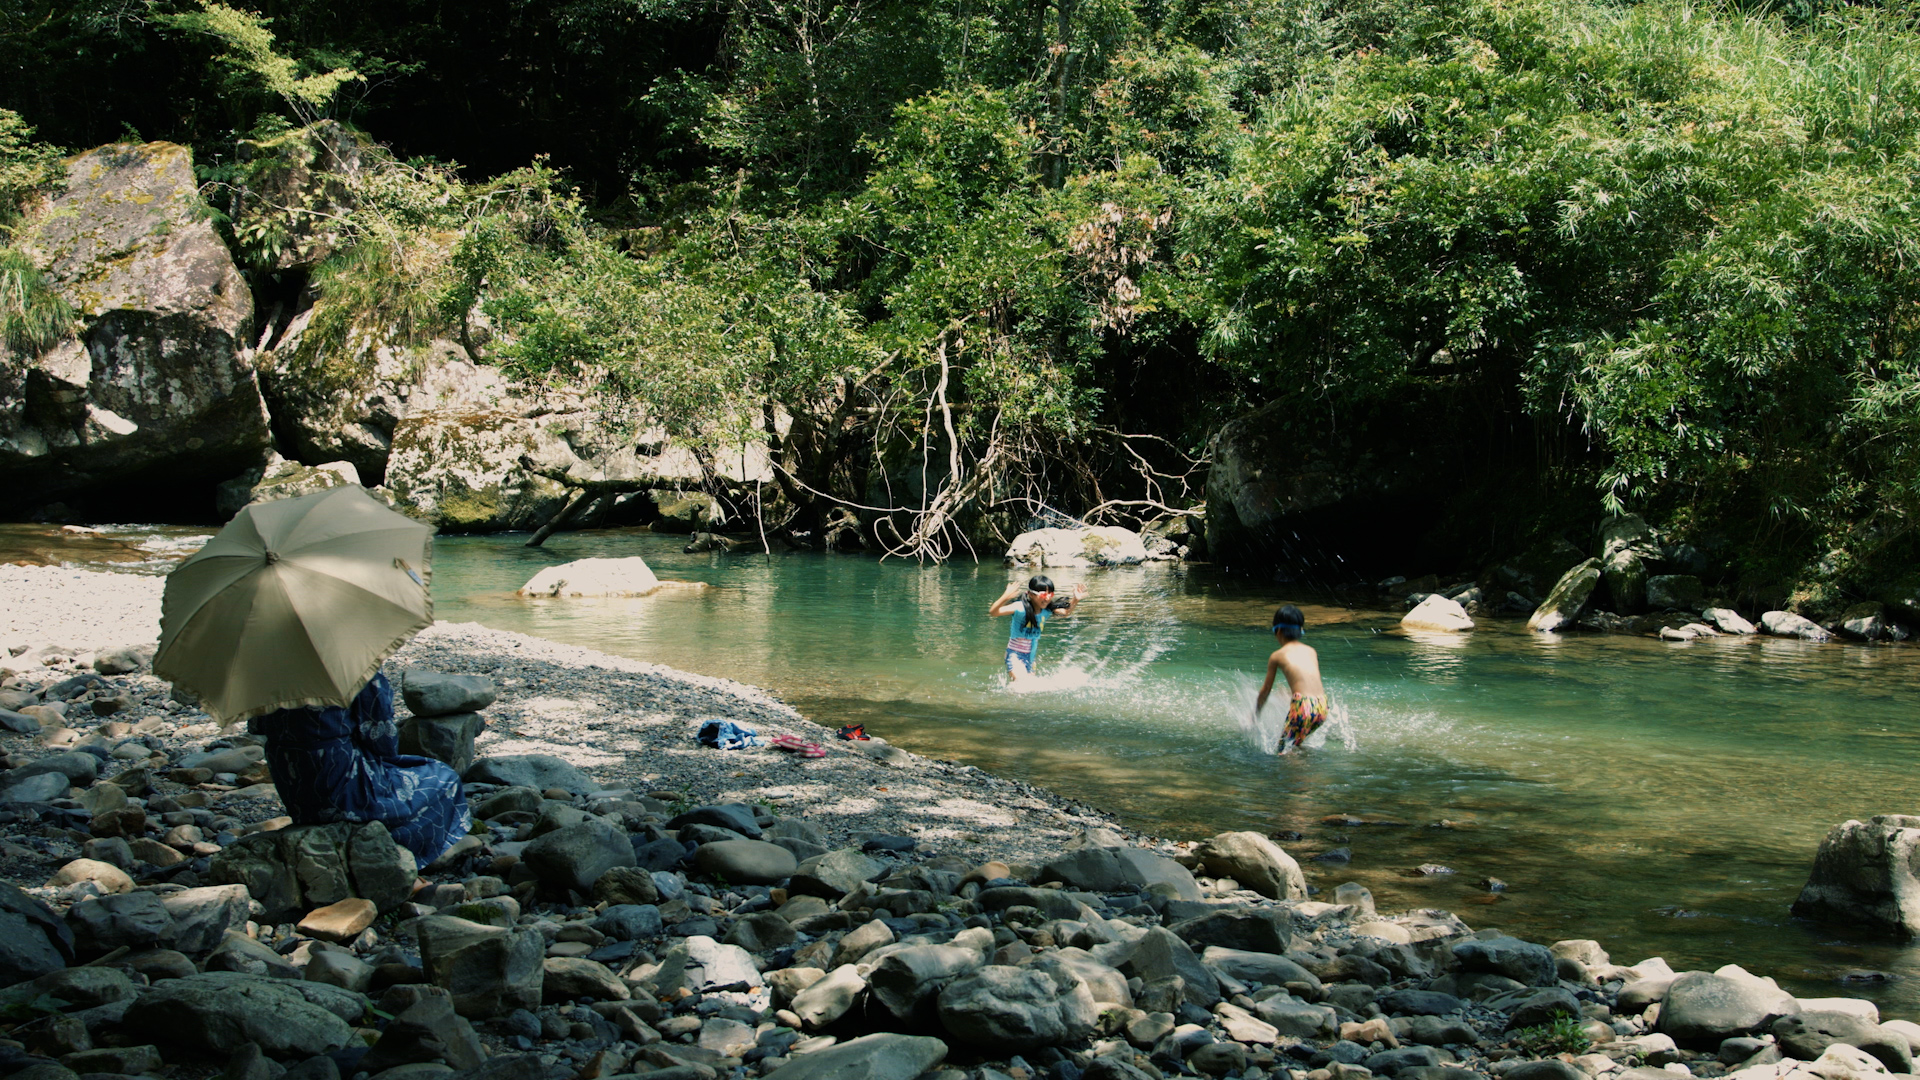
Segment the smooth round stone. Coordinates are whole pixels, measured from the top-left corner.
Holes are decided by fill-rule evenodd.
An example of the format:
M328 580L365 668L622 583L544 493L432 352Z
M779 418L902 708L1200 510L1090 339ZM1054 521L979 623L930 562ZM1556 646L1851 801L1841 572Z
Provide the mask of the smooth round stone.
M787 849L771 843L752 840L727 840L701 845L694 855L695 867L702 872L722 879L730 884L773 885L789 878L798 868L798 860Z

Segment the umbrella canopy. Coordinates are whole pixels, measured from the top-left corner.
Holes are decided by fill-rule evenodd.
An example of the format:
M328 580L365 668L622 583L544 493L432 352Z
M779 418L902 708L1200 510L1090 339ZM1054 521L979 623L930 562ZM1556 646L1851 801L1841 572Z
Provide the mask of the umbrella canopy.
M220 533L171 571L164 590L160 642L153 664L154 673L197 695L208 714L228 723L284 707L346 705L375 674L383 660L433 620L425 576L430 566L432 528L392 511L360 487L351 485L243 508Z

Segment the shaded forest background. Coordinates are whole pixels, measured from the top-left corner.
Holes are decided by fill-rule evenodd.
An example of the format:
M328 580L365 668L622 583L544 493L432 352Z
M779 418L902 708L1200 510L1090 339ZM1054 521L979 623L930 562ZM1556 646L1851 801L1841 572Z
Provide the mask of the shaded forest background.
M1562 536L1586 547L1602 515L1637 511L1741 580L1831 603L1911 576L1920 547L1920 372L1915 363L1920 38L1905 10L1523 0L940 0L282 0L249 8L165 0L0 0L0 205L53 180L58 153L118 140L172 140L192 146L210 204L257 286L319 296L313 332L416 340L447 334L523 378L599 385L698 445L766 437L779 459L781 527L813 528L843 508L916 507L895 533L903 550L941 555L1049 510L1136 523L1191 510L1200 499L1210 441L1228 420L1264 406L1282 470L1307 463L1306 477L1389 470L1402 479L1300 519L1359 571L1467 568ZM301 281L276 284L280 254L317 224L250 195L290 139L326 120L385 150L335 221L339 252ZM0 305L10 340L37 334L30 280Z

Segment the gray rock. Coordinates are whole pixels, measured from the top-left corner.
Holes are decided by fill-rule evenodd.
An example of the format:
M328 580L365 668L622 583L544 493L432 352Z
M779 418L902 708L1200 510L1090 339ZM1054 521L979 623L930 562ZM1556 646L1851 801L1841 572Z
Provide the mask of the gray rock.
M1061 855L1044 866L1037 880L1041 882L1060 881L1077 888L1100 893L1144 891L1157 883L1173 889L1173 895L1182 900L1198 900L1202 898L1199 887L1187 869L1171 859L1133 847L1087 847Z
M1133 944L1124 961L1113 966L1130 976L1136 976L1147 982L1173 975L1179 975L1185 982L1187 1001L1209 1010L1222 998L1218 980L1208 966L1188 945L1163 927L1152 927Z
M1663 1001L1676 975L1666 975L1640 979L1625 983L1618 994L1615 1007L1620 1014L1627 1015L1643 1012L1649 1005Z
M799 938L791 923L777 913L770 911L759 911L737 919L723 942L738 946L752 953L766 952L792 944Z
M476 712L496 701L497 689L492 679L486 676L449 674L418 669L407 669L402 676L400 690L405 705L415 717L428 718Z
M1533 995L1512 1011L1507 1027L1508 1031L1548 1024L1561 1017L1579 1017L1581 1013L1580 1002L1568 990L1556 986Z
M161 898L153 893L135 891L76 903L68 914L76 947L84 954L98 954L122 947L141 949L156 947L172 947L175 931L174 921Z
M351 991L363 993L369 989L376 971L375 967L346 952L327 950L312 953L306 966L302 971L306 980L342 988Z
M1201 962L1239 981L1279 986L1292 982L1302 982L1317 986L1322 981L1301 965L1288 958L1267 953L1249 952L1210 945L1201 955Z
M1575 1067L1557 1059L1544 1059L1533 1061L1529 1061L1510 1069L1502 1075L1501 1080L1588 1080L1587 1075Z
M1702 618L1723 633L1744 635L1756 633L1755 626L1730 608L1710 607L1702 611Z
M975 900L986 911L1002 911L1013 906L1028 906L1036 908L1047 918L1073 920L1080 916L1080 902L1062 891L1014 886L1004 886L982 890Z
M1416 1045L1389 1050L1369 1056L1362 1064L1376 1075L1392 1076L1411 1068L1439 1066L1442 1062L1440 1055L1432 1046Z
M1276 1028L1281 1035L1305 1039L1329 1039L1337 1037L1339 1025L1339 1015L1333 1008L1300 1001L1283 994L1257 1003L1253 1010L1256 1017Z
M1867 824L1853 819L1832 828L1820 844L1808 882L1792 907L1793 913L1804 918L1862 926L1884 933L1908 937L1920 936L1920 879L1913 868L1920 865L1920 817L1908 815L1876 815Z
M1602 577L1600 560L1589 559L1567 570L1529 618L1527 629L1538 632L1555 632L1571 626L1579 621Z
M488 926L449 916L437 915L425 917L417 922L422 959L428 979L451 992L455 1010L463 1016L481 1018L503 1015L517 1008L535 1009L541 1004L544 973L545 938L537 931Z
M508 813L539 813L545 801L542 790L524 786L512 786L471 801L471 810L476 819L489 820Z
M1813 642L1825 642L1831 640L1832 634L1811 621L1791 612L1781 611L1769 611L1762 614L1760 628L1768 635L1797 638Z
M626 1000L632 996L626 985L603 964L585 958L549 957L543 963L543 1000L549 1003L570 1002L580 998L591 998L597 1000Z
M890 952L875 965L868 976L873 998L899 1020L910 1020L924 1007L929 1006L940 990L951 980L980 968L984 960L976 950L948 945L914 945Z
M615 940L626 941L649 939L656 937L662 932L663 924L658 907L652 904L618 904L606 908L591 925L596 930Z
M1024 958L1016 966L1036 966L1056 974L1056 983L1064 984L1070 978L1084 982L1097 1004L1131 1008L1134 1004L1126 975L1080 948L1064 947Z
M1466 1002L1456 996L1435 991L1413 990L1400 990L1381 995L1377 1000L1382 1010L1391 1016L1444 1016L1459 1012L1466 1007Z
M50 972L35 979L0 990L0 1007L29 1002L46 995L67 1003L67 1008L87 1009L132 999L136 993L136 986L126 974L118 969L103 967L77 967Z
M244 885L252 898L263 905L268 921L294 921L313 909L356 896L371 900L384 912L410 899L416 864L411 853L395 844L383 823L296 826L243 837L214 856L207 876L213 883Z
M539 791L557 788L576 795L584 795L598 790L598 786L577 768L559 758L547 754L481 758L462 774L467 782L512 786L529 787Z
M988 1053L1029 1051L1091 1034L1098 1019L1097 1007L1084 982L1062 987L1050 973L1030 968L1011 968L995 966L957 978L939 992L936 1005L941 1022L951 1034Z
M1800 1006L1771 980L1758 978L1730 965L1714 973L1690 972L1677 976L1669 988L1661 1009L1657 1030L1683 1044L1716 1046L1730 1036L1754 1034L1780 1017L1799 1014Z
M42 723L37 717L24 714L5 708L0 708L0 727L17 733L36 734L42 730Z
M124 1016L125 1028L140 1036L177 1043L217 1054L231 1054L247 1043L257 1043L269 1056L304 1058L346 1047L353 1035L350 1024L339 1015L343 1004L358 1018L368 1004L363 997L316 984L226 972L208 972L162 982L144 990ZM322 991L341 997L320 997Z
M301 971L273 949L242 933L228 932L208 956L204 966L207 971L230 972L287 979L301 979Z
M215 773L245 771L265 759L264 747L249 745L216 749L184 755L177 763L179 768L204 768Z
M11 773L0 777L0 803L23 803L46 802L65 796L71 785L62 774L50 772L44 772L15 778Z
M84 787L98 778L101 759L91 753L72 751L47 755L5 774L5 779L0 782L10 784L17 779L43 774L56 774L68 780L71 785Z
M413 716L400 721L398 728L398 746L401 753L429 757L446 763L457 772L465 772L476 758L475 741L486 725L485 718L476 712L457 712L452 714L429 716Z
M947 1045L937 1038L878 1032L800 1056L767 1075L767 1080L914 1080L943 1061L947 1053Z
M776 885L786 880L796 872L798 864L792 853L780 846L764 841L743 839L704 844L695 852L694 863L698 870L732 885Z
M752 808L749 804L731 803L696 807L672 818L667 823L667 828L677 830L693 824L707 825L729 830L751 839L759 839L762 834Z
M764 982L750 954L736 946L724 944L704 935L686 937L687 959L686 971L689 984L696 989L704 990L709 987L742 984L751 987L763 986Z
M1843 1043L1864 1051L1879 1060L1890 1072L1906 1074L1912 1071L1913 1055L1905 1037L1857 1014L1828 1011L1810 1011L1774 1020L1770 1030L1781 1050L1792 1058L1808 1061L1816 1060L1834 1043Z
M151 661L152 651L142 647L127 646L98 651L92 665L95 671L103 675L130 674L144 670Z
M1285 911L1273 908L1228 908L1175 923L1169 927L1171 932L1194 948L1203 949L1213 946L1239 951L1277 954L1284 953L1291 944L1291 920Z
M626 835L602 819L595 819L557 830L531 841L522 853L522 859L545 883L589 895L595 883L606 871L615 867L633 867L636 861L631 842Z
M660 899L660 893L649 871L637 865L633 867L617 867L609 869L594 883L593 900L615 906L648 906L656 904Z
M38 977L63 967L74 959L74 937L67 924L47 905L11 884L0 882L0 985L9 985Z
M486 1061L486 1052L468 1021L456 1013L449 995L436 993L423 996L389 1021L378 1040L358 1064L357 1070L377 1074L394 1067L421 1062L442 1062L456 1069L474 1069Z
M1453 952L1464 970L1499 974L1530 986L1551 986L1557 983L1557 966L1554 957L1546 947L1505 936L1486 939L1469 940L1454 946Z
M885 865L852 848L831 852L800 862L791 877L789 891L836 900L885 871Z
M219 944L228 931L242 929L249 918L250 898L243 885L224 885L189 889L163 896L161 902L173 924L172 947L184 953L199 953L209 951Z
M1868 601L1848 607L1833 626L1833 630L1842 636L1857 641L1879 641L1895 639L1894 631L1886 616L1885 605L1876 601Z
M1269 898L1281 900L1304 900L1307 896L1305 878L1296 861L1266 837L1254 832L1230 832L1217 835L1201 844L1197 853L1208 873L1218 877L1231 877L1243 886Z
M1479 1035L1472 1027L1462 1022L1445 1020L1437 1016L1421 1015L1407 1021L1405 1033L1400 1036L1404 1041L1426 1045L1441 1046L1461 1044L1470 1046L1480 1043Z

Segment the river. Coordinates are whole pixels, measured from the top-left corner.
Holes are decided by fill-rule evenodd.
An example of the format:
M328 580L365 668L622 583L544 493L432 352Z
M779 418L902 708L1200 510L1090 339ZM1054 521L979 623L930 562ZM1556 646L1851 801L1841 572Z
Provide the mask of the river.
M921 565L824 554L682 554L683 538L619 530L556 535L540 550L513 536L439 538L433 576L438 618L486 624L768 687L827 727L855 722L905 748L1034 782L1117 814L1135 828L1180 839L1231 829L1301 833L1286 843L1322 891L1350 879L1369 886L1381 907L1434 906L1537 940L1596 937L1623 963L1661 954L1677 969L1739 963L1808 996L1844 993L1876 998L1890 1016L1920 1016L1920 951L1793 920L1788 911L1826 829L1850 817L1913 811L1911 774L1920 740L1920 649L1731 637L1679 645L1634 637L1528 634L1519 622L1494 621L1464 635L1404 633L1395 613L1334 608L1204 566L1053 572L1062 585L1084 580L1090 593L1077 617L1050 621L1039 651L1042 672L1069 673L1064 690L1012 695L999 668L1007 626L983 613L1014 573L996 564ZM1301 602L1339 718L1321 748L1275 759L1246 726L1276 604ZM642 554L661 577L712 585L629 600L518 600L511 592L543 566L576 558ZM152 572L193 538L175 529L108 530L155 551L125 567ZM0 531L0 553L23 550L29 526ZM1841 981L1862 969L1892 974L1882 986ZM1347 865L1309 859L1334 848L1351 848ZM1423 863L1454 872L1414 876Z

